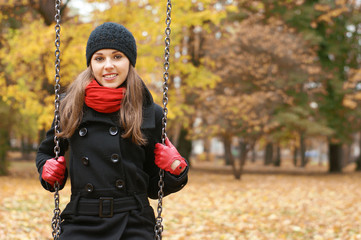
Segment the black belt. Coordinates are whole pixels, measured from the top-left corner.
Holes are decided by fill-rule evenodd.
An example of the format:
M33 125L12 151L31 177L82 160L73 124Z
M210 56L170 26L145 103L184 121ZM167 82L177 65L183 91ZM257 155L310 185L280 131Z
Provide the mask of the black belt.
M149 201L146 195L142 194L143 195L137 195L125 197L118 198L108 197L101 197L97 199L80 198L80 196L69 202L62 214L64 215L71 214L79 215L98 216L104 218L110 218L116 213L124 212L138 209L142 209L147 206L149 206Z

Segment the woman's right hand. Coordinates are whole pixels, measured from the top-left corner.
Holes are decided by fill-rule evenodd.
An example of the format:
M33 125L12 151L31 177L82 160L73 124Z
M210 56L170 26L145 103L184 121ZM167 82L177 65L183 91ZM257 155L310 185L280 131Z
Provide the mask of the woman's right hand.
M56 160L53 158L46 161L43 167L42 176L42 178L52 186L57 182L61 185L62 185L64 180L66 168L66 162L64 156L61 156Z

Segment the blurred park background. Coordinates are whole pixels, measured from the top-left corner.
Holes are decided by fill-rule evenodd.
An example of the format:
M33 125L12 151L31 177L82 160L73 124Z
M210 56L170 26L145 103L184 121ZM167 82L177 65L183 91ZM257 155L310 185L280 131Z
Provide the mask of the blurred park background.
M170 202L166 239L361 239L359 220L361 208L357 206L360 190L361 150L361 0L178 0L172 3L171 44L168 136L184 157L190 160L192 167L189 186L183 193L169 197L183 203L179 205ZM38 145L52 121L54 112L54 69L55 13L53 0L1 0L0 5L0 173L0 239L44 239L51 234L46 224L51 217L52 196L42 190L37 178L34 157ZM137 70L151 91L157 103L162 104L164 37L166 1L152 0L63 0L61 15L61 84L63 89L86 67L85 50L88 35L94 27L106 21L118 22L126 26L136 37L138 49ZM197 213L191 211L197 204L204 207ZM67 195L70 190L67 186L62 194ZM190 222L200 223L191 226Z

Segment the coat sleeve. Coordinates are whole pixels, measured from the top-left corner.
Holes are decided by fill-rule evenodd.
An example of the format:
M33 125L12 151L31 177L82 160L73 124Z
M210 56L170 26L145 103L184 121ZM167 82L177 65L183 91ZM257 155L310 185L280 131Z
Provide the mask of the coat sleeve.
M43 167L45 163L47 160L55 157L54 149L55 145L54 140L54 121L51 128L51 129L47 131L45 139L43 140L39 146L36 157L36 166L39 173L39 178L42 185L45 189L51 192L54 192L54 188L48 183L44 180L42 179L42 175ZM59 145L60 149L60 156L64 156L65 153L68 148L68 141L65 139L60 139ZM60 189L63 189L65 185L68 176L68 172L66 169L64 182L60 187Z
M147 157L144 170L148 173L149 177L148 196L153 199L157 199L158 197L159 185L158 187L159 178L159 174L160 168L157 167L154 161L154 151L156 143L161 143L162 125L163 109L158 105L154 104L155 112L155 127L148 138L148 143L146 149ZM182 189L187 183L188 179L188 165L187 168L178 176L173 175L166 171L164 171L164 186L163 191L165 196L178 191Z

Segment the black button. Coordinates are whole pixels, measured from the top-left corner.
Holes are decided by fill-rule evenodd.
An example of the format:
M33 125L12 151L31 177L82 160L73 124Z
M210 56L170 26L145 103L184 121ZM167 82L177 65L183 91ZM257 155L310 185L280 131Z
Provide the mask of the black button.
M118 179L115 184L116 188L121 189L125 188L124 187L124 181L120 179Z
M88 157L82 157L82 161L83 165L88 166L89 165L89 161Z
M117 163L119 160L119 155L117 154L112 154L111 159L111 160L113 163Z
M87 128L81 128L79 131L79 135L83 137L84 136L87 134Z
M118 128L114 126L110 127L109 131L110 135L114 136L118 134Z
M90 183L89 183L85 186L85 190L90 193L93 192L94 188L92 184Z

